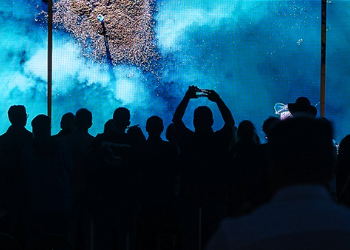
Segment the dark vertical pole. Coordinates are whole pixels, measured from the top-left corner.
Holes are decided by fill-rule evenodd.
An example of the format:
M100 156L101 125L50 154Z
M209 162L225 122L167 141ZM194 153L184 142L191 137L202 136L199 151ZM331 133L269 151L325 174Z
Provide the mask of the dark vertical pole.
M52 38L53 18L53 0L48 0L48 56L48 60L47 65L48 63L47 90L47 99L48 101L47 110L48 115L51 119L52 113Z
M325 117L325 92L326 92L325 88L326 68L326 14L327 0L322 0L321 14L322 18L321 19L321 76L320 97L320 107L321 117Z

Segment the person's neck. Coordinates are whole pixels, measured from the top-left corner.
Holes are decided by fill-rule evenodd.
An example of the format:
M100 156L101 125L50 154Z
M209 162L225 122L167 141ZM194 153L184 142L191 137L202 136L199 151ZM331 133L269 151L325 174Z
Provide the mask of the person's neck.
M77 127L76 131L83 132L84 133L88 133L88 129L78 129Z
M33 139L34 143L39 144L44 144L50 142L52 140L51 136L34 136Z
M162 140L160 136L161 135L149 135L148 140L149 141L157 141Z
M25 125L19 124L14 124L16 125L12 124L11 127L16 128L25 128Z
M115 125L113 130L115 133L124 134L126 129L125 127L116 126Z
M213 131L214 130L210 127L206 127L204 128L195 128L195 133L198 134L203 134L212 133Z

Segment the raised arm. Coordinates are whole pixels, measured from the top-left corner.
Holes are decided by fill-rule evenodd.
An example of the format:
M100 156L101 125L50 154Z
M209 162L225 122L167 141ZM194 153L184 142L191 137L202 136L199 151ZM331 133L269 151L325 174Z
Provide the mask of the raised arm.
M224 121L225 123L226 124L233 128L235 124L235 122L234 120L231 112L218 94L213 90L208 90L207 93L208 94L207 98L211 101L215 102L217 105Z
M196 93L198 89L198 87L194 86L189 86L189 87L185 95L176 109L172 120L174 124L181 122L187 107L190 99L195 98L197 98Z

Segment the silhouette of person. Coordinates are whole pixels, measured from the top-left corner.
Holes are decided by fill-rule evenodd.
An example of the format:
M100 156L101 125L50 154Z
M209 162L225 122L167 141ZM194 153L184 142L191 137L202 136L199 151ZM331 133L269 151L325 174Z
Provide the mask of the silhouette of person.
M267 141L271 132L274 127L275 126L281 121L278 117L274 117L272 116L270 117L265 120L263 124L262 129L265 134L265 138Z
M104 125L104 133L107 133L113 131L113 127L114 127L113 123L113 119L109 119Z
M20 157L21 151L33 138L32 133L28 131L25 127L27 122L28 115L27 115L25 107L22 105L14 105L9 108L8 113L9 120L11 124L6 133L0 136L0 145L1 149L5 155L7 161L11 164L18 165L20 162Z
M212 126L214 122L212 112L208 106L200 106L195 109L193 123L195 129L194 133L185 126L182 120L190 99L194 99L199 98L197 94L200 90L195 86L190 86L181 102L176 109L173 117L173 121L175 128L176 137L179 143L180 147L185 148L193 146L194 145L187 145L188 143L192 144L194 143L201 144L203 140L207 142L212 140L220 147L219 150L227 150L227 144L231 143L233 135L232 134L233 128L235 124L234 120L230 111L217 93L213 90L206 90L208 100L216 103L225 123L223 128L215 132L213 131Z
M75 117L74 123L76 128L73 132L61 138L60 137L60 141L66 144L70 150L72 157L73 161L74 171L72 176L73 180L73 191L75 199L74 200L80 199L85 186L86 179L84 167L84 162L87 155L92 145L94 138L88 131L92 124L92 114L88 109L82 108L77 111Z
M67 237L72 207L72 195L71 184L72 162L71 156L68 147L51 136L51 119L47 116L42 114L35 117L31 122L34 137L31 143L26 146L22 152L22 164L25 177L26 190L27 222L28 246L30 246L32 241L44 234L49 233L57 233L65 237Z
M25 127L27 123L28 114L27 114L25 106L21 105L14 105L9 108L8 113L8 117L11 124L7 131L4 134L0 136L0 152L2 179L1 181L2 187L1 191L2 211L7 214L5 217L1 218L0 223L9 226L9 233L15 236L18 240L22 241L24 234L21 224L21 212L23 204L24 193L23 176L21 169L21 153L24 147L33 139L33 135Z
M350 153L349 155L350 149L350 135L346 135L342 140L339 145L339 149L338 154L336 168L336 184L337 196L338 202L339 202L349 207L350 207L350 194L349 196L350 188Z
M170 142L175 142L176 140L175 132L175 128L173 123L169 124L166 130L166 139Z
M268 191L267 168L264 162L263 152L258 141L255 128L252 122L248 120L243 120L239 125L237 131L237 141L233 149L230 169L229 186L229 191L230 193L228 201L230 205L230 216L239 216L246 213L249 213L262 203L265 202L269 193Z
M288 109L292 115L293 117L300 116L305 116L313 118L315 118L317 114L317 110L315 106L311 105L311 103L309 99L305 97L298 97L295 103L289 103L288 105Z
M204 244L214 232L220 221L225 215L225 203L227 195L227 160L229 147L233 139L234 120L230 111L217 93L212 90L200 90L195 86L190 86L187 91L184 97L176 109L173 117L173 121L175 128L176 137L180 150L179 164L180 168L180 208L182 237L182 249L197 249L199 243ZM216 103L219 110L225 123L222 129L214 132L212 126L214 122L212 112L210 108L206 106L197 107L194 112L193 124L195 129L194 133L184 125L182 119L189 101L198 98L198 94L203 95L203 91L208 100ZM198 222L202 225L201 230L198 229Z
M145 143L146 139L146 138L138 124L133 126L131 126L127 129L127 133L132 140L133 140L137 147L140 147Z
M157 249L157 243L161 244L161 249L173 249L173 242L172 238L174 221L172 215L172 207L174 200L173 186L175 175L175 161L177 157L177 150L173 145L166 141L162 140L161 135L164 129L163 120L157 116L151 116L146 123L146 130L149 136L143 147L141 148L139 160L137 166L140 170L142 174L142 181L140 190L141 194L141 208L138 216L137 233L137 249Z
M130 111L123 107L115 109L113 116L113 131L97 135L93 143L92 148L88 155L88 177L87 184L88 194L90 198L89 205L96 230L96 244L97 249L106 250L117 248L118 249L126 249L127 240L131 250L134 246L135 232L136 191L134 163L135 159L134 148L134 142L126 132L127 127L130 125Z
M343 206L336 204L331 197L327 187L333 175L336 157L334 153L332 138L333 132L331 124L326 119L316 119L312 117L298 116L281 121L271 132L268 143L270 148L271 164L271 185L275 193L272 199L266 204L255 210L252 214L243 217L225 219L208 245L206 250L219 249L302 249L348 249L350 241L350 211Z
M70 241L74 246L76 241L86 245L89 244L88 240L84 240L90 233L87 212L84 205L85 199L84 199L86 184L86 180L87 176L85 164L86 158L91 147L94 137L88 131L92 125L92 114L89 110L82 108L75 113L75 126L76 128L72 133L62 137L60 141L66 144L70 150L73 162L72 182L73 202L73 219L71 223ZM79 235L79 239L76 239Z
M62 116L60 124L61 129L58 134L54 135L53 137L56 139L58 139L71 133L75 130L75 117L73 113L69 112L67 113L66 113Z

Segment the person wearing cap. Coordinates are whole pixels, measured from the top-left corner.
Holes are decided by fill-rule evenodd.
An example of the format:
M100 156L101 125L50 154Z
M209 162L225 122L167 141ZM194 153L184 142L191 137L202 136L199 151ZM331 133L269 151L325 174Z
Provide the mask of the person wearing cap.
M311 103L309 99L305 97L298 97L295 103L290 103L288 104L288 108L293 117L300 116L305 116L315 118L317 114L317 110L315 106L311 105Z

